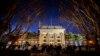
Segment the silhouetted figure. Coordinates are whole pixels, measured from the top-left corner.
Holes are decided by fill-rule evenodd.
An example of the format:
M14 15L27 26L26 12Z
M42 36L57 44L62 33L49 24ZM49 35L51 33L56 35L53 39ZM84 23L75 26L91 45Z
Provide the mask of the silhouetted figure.
M38 46L37 52L40 53L42 53L42 46Z
M35 52L33 53L37 52L37 46L35 44L32 48L32 52Z
M48 55L50 52L50 47L51 46L47 45L47 50L46 48Z
M67 46L66 51L69 56L74 56L74 50L72 46Z
M61 52L60 52L62 48L61 45L59 45L55 47L55 50L57 55L55 56L60 56L61 54Z

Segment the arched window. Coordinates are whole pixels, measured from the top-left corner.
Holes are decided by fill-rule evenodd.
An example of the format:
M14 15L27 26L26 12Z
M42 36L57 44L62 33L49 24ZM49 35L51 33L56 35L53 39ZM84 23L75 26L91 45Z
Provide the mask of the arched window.
M43 42L46 42L46 40L43 40Z
M57 40L57 42L60 42L60 40Z
M60 36L56 37L59 38L60 38Z
M46 36L43 37L46 38Z

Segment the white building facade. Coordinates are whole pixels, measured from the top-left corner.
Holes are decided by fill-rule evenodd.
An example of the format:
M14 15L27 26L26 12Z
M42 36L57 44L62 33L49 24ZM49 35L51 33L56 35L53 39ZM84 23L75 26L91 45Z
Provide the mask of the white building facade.
M65 46L65 34L64 36L65 32L65 28L64 28L61 26L43 26L39 28L39 45L46 44L51 45L49 44L58 45L59 44Z

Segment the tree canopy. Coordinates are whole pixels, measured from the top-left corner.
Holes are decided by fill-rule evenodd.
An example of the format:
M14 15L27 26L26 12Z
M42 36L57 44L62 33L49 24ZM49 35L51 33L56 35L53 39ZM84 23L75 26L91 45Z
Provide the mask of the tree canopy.
M71 32L70 31L69 36L70 38L74 40L76 40L83 41L84 37L82 35L78 34L74 34Z
M28 33L28 35L26 37L26 39L36 38L37 37L37 33L33 32L32 32Z

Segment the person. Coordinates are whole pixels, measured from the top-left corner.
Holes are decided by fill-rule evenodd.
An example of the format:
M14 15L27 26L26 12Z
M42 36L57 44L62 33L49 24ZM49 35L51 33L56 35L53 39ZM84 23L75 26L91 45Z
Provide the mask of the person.
M66 53L70 56L74 56L74 50L72 46L67 46L66 49Z
M40 55L42 51L41 52L42 48L42 46L38 46L38 49L37 50Z
M33 45L32 49L32 53L33 51L35 53L37 50L37 46L35 45Z
M61 52L60 52L62 49L61 45L56 46L55 48L57 55L58 56L62 55L61 54Z

